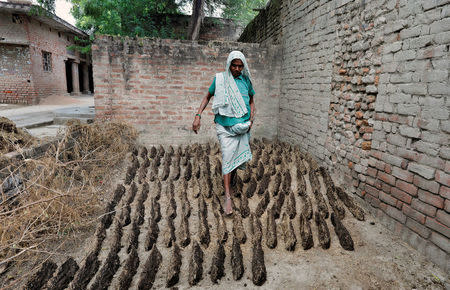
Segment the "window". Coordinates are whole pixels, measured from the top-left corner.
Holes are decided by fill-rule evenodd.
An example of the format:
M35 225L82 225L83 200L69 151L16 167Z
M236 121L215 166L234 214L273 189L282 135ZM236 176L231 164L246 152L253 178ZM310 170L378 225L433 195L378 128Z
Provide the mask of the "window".
M43 70L48 72L52 71L52 54L50 52L42 51L43 65Z
M12 22L18 24L22 24L23 22L23 21L20 15L18 14L12 14Z

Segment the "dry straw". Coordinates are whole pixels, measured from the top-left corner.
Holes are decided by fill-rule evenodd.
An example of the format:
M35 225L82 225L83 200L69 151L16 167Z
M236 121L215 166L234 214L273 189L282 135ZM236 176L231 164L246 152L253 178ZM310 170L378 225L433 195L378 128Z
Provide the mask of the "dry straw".
M23 181L14 197L4 194L0 185L0 265L13 261L18 262L38 257L34 254L44 251L47 242L52 241L71 232L80 230L94 220L102 207L102 200L105 196L105 190L109 186L104 184L115 168L119 166L127 153L135 144L137 133L133 128L123 123L112 122L85 124L78 122L71 122L68 126L61 139L40 158L22 160L9 167L10 176Z

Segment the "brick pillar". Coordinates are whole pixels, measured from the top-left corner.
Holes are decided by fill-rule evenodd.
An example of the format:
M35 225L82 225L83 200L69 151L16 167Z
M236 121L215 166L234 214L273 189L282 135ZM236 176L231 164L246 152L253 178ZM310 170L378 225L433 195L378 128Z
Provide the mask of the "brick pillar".
M78 63L74 62L71 63L72 67L72 82L73 90L72 94L75 95L79 95L80 93L79 76L78 67Z
M82 64L83 74L83 86L84 90L83 93L85 94L92 93L89 90L89 76L88 65L85 63Z

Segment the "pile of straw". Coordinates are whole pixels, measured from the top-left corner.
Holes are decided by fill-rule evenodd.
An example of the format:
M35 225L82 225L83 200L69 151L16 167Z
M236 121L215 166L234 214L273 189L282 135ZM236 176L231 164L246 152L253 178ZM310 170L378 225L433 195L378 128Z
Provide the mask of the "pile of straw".
M60 141L50 148L43 157L36 159L25 159L10 167L10 175L23 182L14 196L3 195L0 185L0 265L14 261L22 261L30 259L45 248L46 242L53 241L59 237L81 229L96 219L102 207L102 201L109 183L108 179L125 158L126 153L134 147L137 134L133 128L125 124L111 122L105 123L83 124L76 122L69 125Z

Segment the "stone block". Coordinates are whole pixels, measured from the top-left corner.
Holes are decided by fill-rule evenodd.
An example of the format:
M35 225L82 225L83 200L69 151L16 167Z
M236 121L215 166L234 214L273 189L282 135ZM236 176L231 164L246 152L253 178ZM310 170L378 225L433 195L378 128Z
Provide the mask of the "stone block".
M433 168L420 164L414 162L410 162L408 166L408 170L418 174L426 179L430 180L434 177L436 170Z
M430 236L431 232L427 227L420 223L410 218L407 218L406 225L408 228L412 230L418 234L422 237L426 239Z
M413 184L420 188L431 192L435 194L438 194L440 185L436 182L431 180L428 180L417 175L414 175L413 182Z
M439 120L422 118L417 120L417 124L419 128L424 129L435 132L439 131ZM450 128L449 129L450 131Z
M430 33L433 34L439 33L445 31L449 31L450 29L450 18L446 18L433 22L430 26Z
M444 199L438 195L433 194L430 192L419 189L418 192L418 196L420 200L435 207L439 209L443 209Z
M421 132L419 128L414 128L406 125L402 125L399 127L400 133L401 135L412 138L419 138L421 134Z
M391 187L391 195L396 198L407 204L410 204L412 200L412 196L405 192L400 190L397 188L393 187L392 189Z
M396 220L403 224L406 222L406 217L404 213L396 208L391 206L387 205L386 210L386 214L390 216Z
M431 9L445 4L450 2L449 0L429 0L431 1L426 1L422 3L424 11L430 10Z
M431 82L442 82L447 80L448 78L448 71L446 70L433 70L431 71L424 71L422 77L422 81L430 83Z
M430 241L443 250L447 253L450 253L450 245L449 238L434 232L432 233L431 234Z
M422 29L423 28L419 25L416 26L404 29L400 31L400 37L402 40L405 39L419 36L421 33Z
M428 90L430 95L450 95L450 85L447 83L429 83L428 86Z
M417 199L413 199L411 203L411 207L424 214L431 217L435 217L437 210L434 206L427 204Z
M415 84L410 83L412 84L400 84L399 87L403 93L407 94L420 95L426 95L427 93L427 88L426 84L414 83Z
M408 23L404 20L396 20L398 21L390 22L384 25L384 33L385 35L402 30L407 24Z
M439 222L433 218L427 217L426 220L425 225L430 228L447 237L448 238L450 238L450 228Z
M437 156L439 152L440 146L436 144L422 141L423 140L416 141L418 142L413 143L413 148L414 146L417 150L417 151L425 153L432 156Z
M419 105L413 104L399 104L397 108L397 113L403 115L416 115L419 113L420 109Z
M441 126L440 126L443 131L447 133L450 133L450 121L448 121L442 120L441 122Z
M439 183L448 187L450 187L450 174L445 173L444 171L438 170L436 172L435 180Z
M412 60L416 58L416 50L402 50L395 53L394 54L394 61L399 62L407 61L408 60Z
M443 148L440 148L439 152L439 156L445 159L449 160L450 158L450 148L446 147L441 147Z
M413 177L414 175L410 172L406 170L404 170L398 167L394 166L392 171L392 175L409 183L413 182Z
M417 196L417 194L418 188L414 185L410 183L401 180L397 180L396 183L396 188L397 188L405 192L406 192L412 196Z
M449 117L449 110L445 107L438 107L440 108L432 107L424 107L422 110L422 117L424 118L428 118L440 120L447 120Z
M387 142L394 145L404 147L406 144L406 138L402 136L399 134L388 134L387 137Z
M450 227L450 214L442 210L438 210L436 216L436 220L440 222L448 227Z
M407 72L409 73L400 73L392 74L390 78L390 82L395 84L396 83L410 83L412 79L412 72Z
M434 35L433 39L435 43L440 44L446 44L450 43L450 31L445 31L447 32L442 32Z

